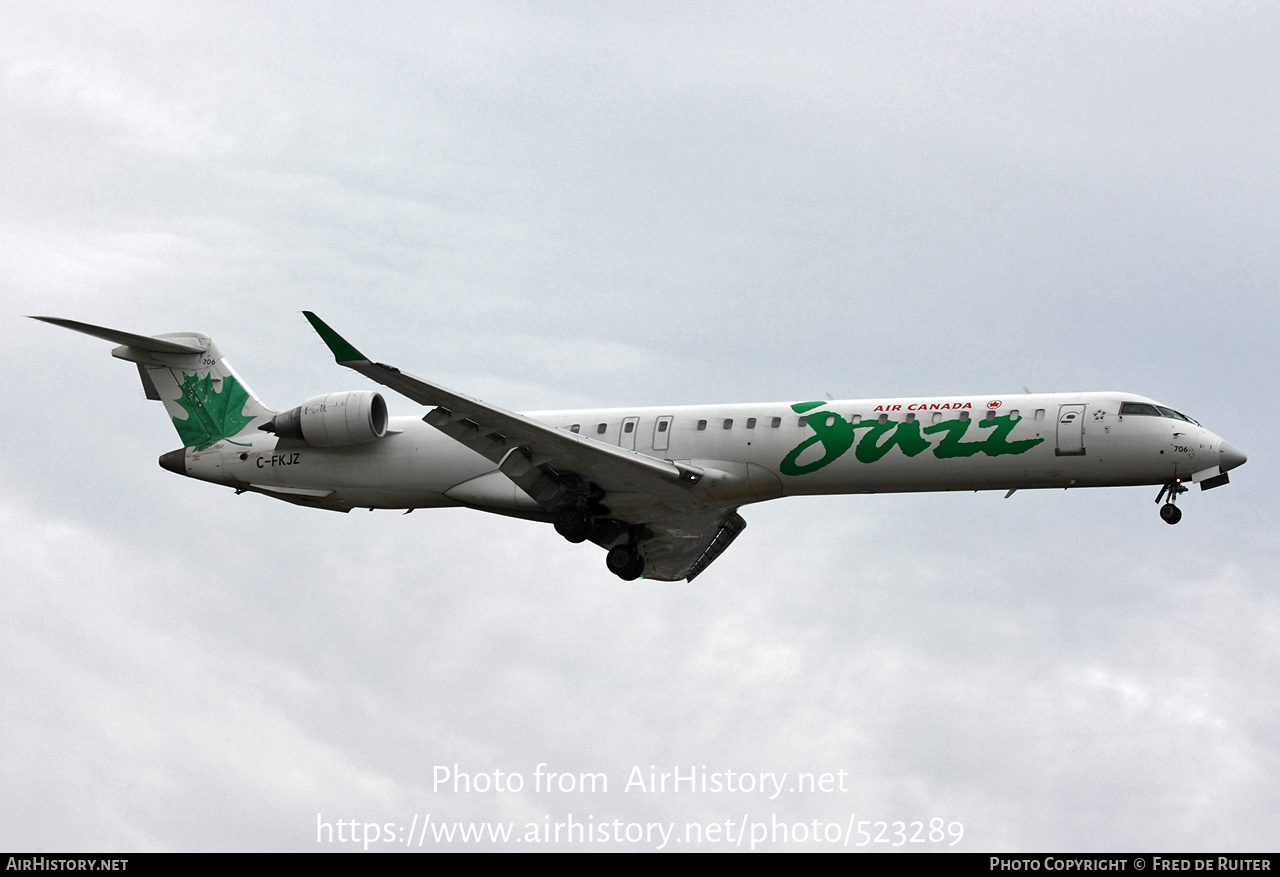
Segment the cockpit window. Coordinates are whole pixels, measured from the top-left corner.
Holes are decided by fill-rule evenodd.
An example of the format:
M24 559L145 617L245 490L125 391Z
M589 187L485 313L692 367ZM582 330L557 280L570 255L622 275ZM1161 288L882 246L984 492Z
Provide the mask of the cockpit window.
M1181 413L1163 406L1156 406L1160 413L1164 416L1192 423L1196 423L1192 419Z
M1133 402L1126 402L1121 405L1120 415L1130 414L1135 415L1160 416L1180 420L1198 425L1198 422L1177 411L1163 406Z

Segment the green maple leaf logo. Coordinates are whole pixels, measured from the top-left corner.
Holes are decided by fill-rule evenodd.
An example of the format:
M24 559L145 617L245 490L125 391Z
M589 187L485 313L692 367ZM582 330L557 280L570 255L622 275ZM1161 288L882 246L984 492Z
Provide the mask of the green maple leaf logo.
M189 414L186 420L172 419L185 446L192 446L198 451L206 449L216 442L237 434L254 419L244 416L243 409L249 398L248 393L233 376L223 377L221 392L215 391L211 374L207 373L202 379L193 374L186 375L181 385L182 395L176 402Z

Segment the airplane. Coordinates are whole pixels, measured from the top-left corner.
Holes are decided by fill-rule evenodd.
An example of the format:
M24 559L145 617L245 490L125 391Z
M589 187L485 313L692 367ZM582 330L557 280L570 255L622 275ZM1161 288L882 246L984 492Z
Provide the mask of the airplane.
M964 396L510 412L369 359L312 312L302 312L339 364L428 408L425 416L391 417L381 392L359 390L318 395L285 412L268 408L234 371L209 336L191 332L144 336L54 317L34 318L116 343L112 356L136 364L147 399L162 401L185 447L162 454L159 466L177 474L310 507L333 510L463 507L544 522L571 543L592 542L606 550L606 567L623 580L692 581L724 552L745 527L741 506L788 496L932 491L1032 489L1159 485L1160 518L1173 525L1182 518L1176 501L1192 482L1206 490L1229 483L1228 472L1246 462L1246 455L1187 416L1146 397L1120 392Z

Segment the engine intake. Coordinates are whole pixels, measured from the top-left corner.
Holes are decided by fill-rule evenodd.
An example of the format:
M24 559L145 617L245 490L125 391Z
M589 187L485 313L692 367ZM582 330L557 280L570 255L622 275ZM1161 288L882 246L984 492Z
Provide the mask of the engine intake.
M313 397L294 409L277 414L263 429L282 438L299 439L314 447L339 447L361 444L386 436L389 419L386 403L380 393L368 391L349 391Z

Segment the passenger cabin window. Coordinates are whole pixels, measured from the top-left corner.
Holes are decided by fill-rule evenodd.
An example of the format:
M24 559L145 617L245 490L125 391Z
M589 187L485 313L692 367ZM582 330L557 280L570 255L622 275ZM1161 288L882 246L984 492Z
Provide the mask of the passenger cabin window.
M723 429L728 430L733 427L733 419L725 419L723 422Z
M860 414L853 414L850 418L850 423L854 425L860 424L862 419Z
M580 433L581 425L579 424L573 424L570 428L571 433Z
M602 435L605 434L607 427L607 423L599 423L596 430L598 434Z
M958 419L963 422L966 422L970 420L970 411L961 411Z
M830 414L825 419L825 426L829 427L833 427L835 424L835 414Z
M1155 416L1160 416L1160 413L1155 406L1147 403L1124 402L1121 407L1120 414Z
M907 413L905 420L908 423L912 423L916 421L916 413Z
M931 416L931 422L934 424L941 423L943 416L940 411L938 412L934 412Z
M629 421L624 424L624 433L630 433L634 430L635 424L634 422Z
M1044 420L1045 416L1045 409L1037 409L1034 414L1034 419L1039 421Z
M1014 422L1018 421L1020 418L1020 413L1017 409L1009 411L1010 420Z
M800 416L798 419L798 426L802 428L806 427L808 422L808 416Z
M773 417L771 421L771 428L779 428L781 424L781 417Z
M665 420L658 422L658 432L666 432L669 425L669 422Z
M886 424L888 421L888 413L882 413L877 417L877 422L881 424Z
M707 427L707 422L704 418L704 420L699 420L696 428L700 431L704 431Z
M994 420L996 416L996 410L987 410L984 416L984 420L990 421Z
M756 427L757 419L753 417L747 419L746 424L746 429L753 429Z

